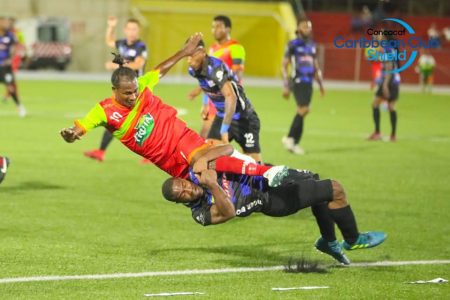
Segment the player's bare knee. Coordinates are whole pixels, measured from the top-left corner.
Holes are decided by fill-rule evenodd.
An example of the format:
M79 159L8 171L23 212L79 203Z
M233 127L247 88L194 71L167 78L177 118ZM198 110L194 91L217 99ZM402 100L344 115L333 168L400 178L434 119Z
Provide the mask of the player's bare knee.
M395 110L395 103L391 102L388 104L388 108L390 112L396 111Z
M309 113L309 107L307 106L302 106L297 108L297 112L300 116L304 117L305 116Z
M345 191L343 187L338 181L332 180L333 195L333 199L332 201L341 206L345 206L349 204L348 203L346 197Z

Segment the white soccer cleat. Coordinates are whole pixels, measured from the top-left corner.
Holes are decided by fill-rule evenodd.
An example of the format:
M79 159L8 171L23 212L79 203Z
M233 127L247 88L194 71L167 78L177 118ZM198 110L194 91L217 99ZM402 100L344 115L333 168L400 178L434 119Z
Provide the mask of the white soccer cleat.
M19 112L19 116L21 117L25 117L26 115L26 110L24 106L22 105L21 104L18 108Z
M293 151L294 145L294 139L291 137L283 137L282 139L282 143L285 149L289 151Z
M285 166L275 166L273 167L272 167L263 174L263 177L267 179L268 181L268 185L271 187L276 187L280 185L282 180L288 175L288 172L289 168Z
M304 155L305 153L304 149L298 145L295 145L292 150L293 153L297 155Z

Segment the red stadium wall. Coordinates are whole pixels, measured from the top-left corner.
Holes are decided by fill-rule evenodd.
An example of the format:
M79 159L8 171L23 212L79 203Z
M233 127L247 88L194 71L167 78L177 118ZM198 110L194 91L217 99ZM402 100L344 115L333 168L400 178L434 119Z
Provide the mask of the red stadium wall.
M312 21L315 41L323 46L324 51L323 56L324 74L325 78L329 79L350 80L362 80L369 81L371 76L371 71L370 62L365 59L364 54L364 49L338 49L334 47L333 42L334 38L339 35L349 38L359 38L362 34L355 34L351 32L351 15L342 13L314 12L310 12L307 17ZM437 65L435 73L435 84L450 84L450 42L444 42L441 49L433 49L430 51L436 61ZM421 17L399 17L412 26L416 32L416 35L425 38L427 37L427 31L433 21L439 30L446 26L450 26L450 18L425 17ZM415 64L401 73L402 82L411 83L418 83L419 79L418 74L414 71L414 67L417 62L417 58Z

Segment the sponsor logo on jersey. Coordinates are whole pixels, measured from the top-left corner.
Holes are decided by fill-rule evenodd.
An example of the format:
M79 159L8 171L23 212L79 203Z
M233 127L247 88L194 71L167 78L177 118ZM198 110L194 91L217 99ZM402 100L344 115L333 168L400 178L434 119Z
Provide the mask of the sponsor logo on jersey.
M154 127L154 119L152 115L148 113L144 115L140 118L140 119L136 125L135 130L136 128L136 132L134 136L135 140L136 143L141 146L150 135Z

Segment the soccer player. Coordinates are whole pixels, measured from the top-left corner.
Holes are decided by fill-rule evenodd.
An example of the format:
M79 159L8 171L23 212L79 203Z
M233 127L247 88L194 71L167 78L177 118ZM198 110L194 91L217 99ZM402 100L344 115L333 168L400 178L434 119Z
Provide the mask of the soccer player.
M378 83L378 87L372 106L373 118L375 127L375 131L369 136L368 140L372 141L381 140L382 138L380 131L380 105L385 101L387 101L390 115L391 129L390 142L396 142L397 113L395 106L399 97L400 73L389 73L389 71L399 68L398 61L394 60L383 60L383 68L382 75ZM383 52L387 55L396 56L398 50L390 47L384 47Z
M13 58L16 54L16 48L17 40L14 34L9 30L10 26L10 20L5 17L0 17L0 82L5 83L9 94L17 106L20 117L26 117L26 109L21 103L18 96L16 84L14 74L12 68L12 62Z
M289 131L287 137L282 137L282 144L287 150L295 154L301 155L305 153L304 149L299 145L302 137L303 129L304 119L309 112L309 108L313 92L313 82L315 77L319 85L321 96L325 95L322 80L322 74L316 56L316 46L312 39L312 23L307 20L299 20L297 30L297 38L288 42L282 64L282 72L284 84L283 93L283 98L288 99L292 90L297 104L297 110ZM288 76L288 67L291 66L292 77Z
M105 127L130 150L149 160L158 167L172 176L184 178L188 177L189 165L193 165L194 170L202 171L209 160L222 156L219 160L219 170L266 176L272 185L276 185L279 177L286 173L286 168L282 166L273 167L263 166L250 162L245 162L234 157L226 157L232 152L232 148L220 147L211 148L211 144L206 143L199 135L187 127L185 123L176 117L177 112L174 108L163 103L161 99L152 93L153 88L159 80L177 61L194 53L201 38L201 34L195 34L188 42L184 48L168 59L161 63L153 70L138 78L136 72L132 69L122 66L124 60L120 57L116 57L114 61L121 66L113 72L111 77L113 96L98 103L83 119L75 121L75 127L61 129L61 135L65 141L71 143L79 139L88 131L99 126ZM207 150L210 156L206 162L202 160L195 166L196 158L204 155ZM214 155L209 151L215 150Z
M216 43L210 46L209 55L220 59L235 73L238 79L238 83L242 84L242 78L244 69L245 55L245 49L239 42L231 38L231 30L232 26L231 19L228 16L220 15L214 17L212 24L212 33L216 42ZM205 138L207 137L214 119L217 111L207 95L204 95L201 115L203 120L200 135ZM189 93L188 97L191 101L200 94L202 89L198 87Z
M9 20L9 31L11 31L14 35L16 39L17 43L15 45L15 53L13 57L11 59L11 67L14 74L17 72L20 67L23 57L25 57L25 44L24 35L22 31L18 29L15 25L16 20L14 17L10 17ZM5 97L4 95L3 101L7 102L5 101L11 96L8 89L6 89ZM16 85L16 89L17 91L17 87Z
M386 236L383 232L374 232L360 233L357 227L356 220L346 197L343 187L336 180L319 180L318 175L305 170L299 170L289 169L287 175L281 179L279 187L271 187L267 184L267 180L260 176L238 175L214 171L213 168L206 169L198 175L190 171L190 180L175 178L170 178L163 183L162 190L163 195L167 200L184 204L191 209L192 217L196 222L204 226L223 223L235 217L246 217L256 211L272 217L279 217L291 215L302 209L311 206L322 236L315 243L316 249L331 256L344 265L350 264L350 260L346 256L342 248L350 250L369 248L379 245L385 240ZM334 223L336 223L344 238L344 242L340 244L336 239Z
M188 57L189 70L189 74L198 80L200 87L211 100L217 110L217 112L207 138L215 143L228 143L234 139L242 148L243 152L253 158L258 162L262 162L261 151L259 141L260 121L252 105L246 96L243 87L238 83L238 79L225 63L218 59L207 55L205 50L203 41L200 41L196 51Z
M128 62L126 66L132 69L140 76L144 74L144 69L147 58L148 57L147 48L144 42L139 38L140 24L138 20L132 18L127 20L124 29L125 39L116 39L115 35L115 31L117 24L117 18L113 16L110 16L107 21L107 28L105 37L106 45L112 48L116 48L121 56ZM99 161L103 161L105 156L105 152L108 146L111 142L113 138L112 134L107 130L105 130L101 141L100 148L85 152L85 156L86 156ZM119 66L111 61L105 63L106 70L114 70Z
M0 184L3 181L6 175L8 167L10 163L9 159L7 157L1 156L0 157Z
M420 74L420 80L422 87L422 92L426 92L430 93L432 92L433 78L433 74L436 64L434 57L429 53L429 50L425 49L421 49L421 54L418 61L417 68L417 69Z

